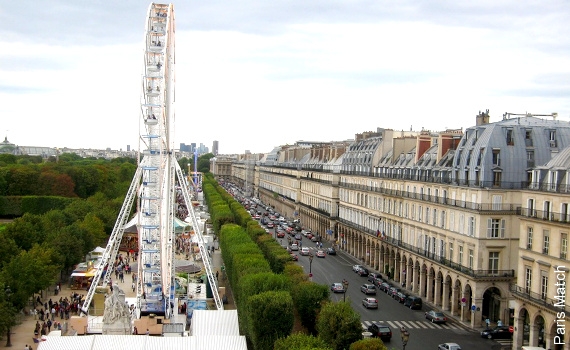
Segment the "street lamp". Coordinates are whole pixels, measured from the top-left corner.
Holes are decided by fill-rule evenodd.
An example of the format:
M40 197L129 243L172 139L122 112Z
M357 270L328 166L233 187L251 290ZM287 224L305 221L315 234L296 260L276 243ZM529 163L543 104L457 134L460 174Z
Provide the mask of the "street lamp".
M10 347L12 346L11 339L11 329L10 325L7 329L6 342L6 347ZM9 286L6 286L5 292L6 300L6 301L10 302L10 297L12 293L12 292Z
M342 284L344 289L343 302L347 301L346 300L346 293L349 286L349 282L345 279L343 279Z
M311 252L309 255L310 269L309 273L309 277L312 277L312 267L313 255Z
M403 346L403 350L405 350L410 335L408 331L405 327L401 327L400 330L401 334L401 338Z

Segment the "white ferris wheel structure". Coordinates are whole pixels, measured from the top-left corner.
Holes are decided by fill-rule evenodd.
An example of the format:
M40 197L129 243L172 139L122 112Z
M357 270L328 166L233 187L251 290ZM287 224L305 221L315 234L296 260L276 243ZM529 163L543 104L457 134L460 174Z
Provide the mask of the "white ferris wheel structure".
M175 21L173 5L150 3L145 26L143 64L141 87L141 107L139 149L141 157L136 171L103 255L101 265L110 268L117 257L124 229L136 199L138 240L137 305L138 317L152 314L163 315L168 318L173 316L176 303L175 286L175 232L174 228L177 205L185 205L197 240L205 270L215 303L218 310L224 310L217 288L217 281L213 274L201 230L192 205L190 187L176 159L174 147L175 59ZM98 285L107 286L111 281L111 273L105 273L101 267L93 279L82 310L86 315ZM182 194L183 203L177 202L177 192Z

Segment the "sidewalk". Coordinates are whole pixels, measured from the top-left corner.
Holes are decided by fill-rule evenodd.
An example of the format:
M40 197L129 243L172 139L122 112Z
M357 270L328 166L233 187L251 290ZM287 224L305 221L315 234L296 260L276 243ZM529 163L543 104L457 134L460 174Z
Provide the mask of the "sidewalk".
M12 349L24 349L25 345L32 346L32 349L36 350L39 346L33 342L35 325L39 317L34 318L31 314L21 315L21 323L15 326L11 330L11 339ZM224 309L228 310L236 308L233 301L233 297L225 272L221 270L223 263L220 249L214 251L212 259L212 269L215 276L216 270L219 274L218 282L220 287L225 287L226 294L228 299L228 303L224 305ZM44 290L44 297L41 302L46 302L51 298L53 302L60 299L58 298L70 297L74 292L85 295L87 294L87 290L71 290L69 285L62 283L60 292L56 297L54 294L55 285L50 287L46 293ZM113 284L118 284L125 293L125 297L137 297L131 288L132 278L132 274L124 274L124 282L113 279ZM0 349L10 349L6 346L6 336L4 333L0 342ZM56 315L55 320L62 323L66 321ZM177 254L176 258L182 260L186 260L184 256ZM137 263L132 263L133 269ZM212 301L213 309L215 305ZM126 255L123 251L123 256Z

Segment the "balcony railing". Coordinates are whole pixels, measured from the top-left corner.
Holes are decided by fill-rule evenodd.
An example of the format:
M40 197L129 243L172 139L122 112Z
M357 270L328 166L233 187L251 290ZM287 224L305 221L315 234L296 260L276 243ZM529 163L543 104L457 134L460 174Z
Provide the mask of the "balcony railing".
M559 301L541 294L530 291L527 291L525 287L517 286L519 285L511 284L511 292L515 295L519 297L554 311L557 312L569 310L568 304L564 304L563 306L554 306L559 303ZM562 298L562 303L565 303L566 299Z
M394 237L380 237L381 240L390 244L424 257L434 262L460 272L473 278L514 278L515 274L515 270L475 270L449 260L436 253L428 251L422 247L417 247L401 241L401 240ZM338 220L346 225L372 236L376 237L376 231L350 222L344 219L340 219Z
M526 217L558 222L561 223L570 223L570 213L560 213L549 211L543 211L534 209L524 208L520 208L519 215Z
M363 191L380 193L388 195L420 200L428 202L479 211L489 211L498 212L498 211L507 213L516 214L519 208L518 204L500 203L501 204L493 203L480 203L465 201L439 196L423 194L393 189L356 184L342 182L339 187L355 189Z

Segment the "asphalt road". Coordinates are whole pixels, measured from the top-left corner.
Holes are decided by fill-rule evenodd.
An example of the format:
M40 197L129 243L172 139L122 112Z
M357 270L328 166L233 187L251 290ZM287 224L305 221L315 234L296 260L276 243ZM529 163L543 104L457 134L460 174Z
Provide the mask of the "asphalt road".
M369 283L366 277L360 276L352 270L352 266L359 263L352 257L342 252L337 252L337 255L320 258L316 257L316 244L303 237L302 242L302 247L309 247L314 257L311 264L308 256L302 256L299 251L294 252L299 256L298 262L308 274L312 272L312 281L329 286L333 283L340 282L345 279L350 283L346 293L332 293L330 298L334 301L346 300L350 302L354 310L360 314L363 331L374 321L389 326L392 330L392 340L386 344L389 349L403 349L400 330L403 325L410 333L406 349L411 350L438 349L438 345L444 343L458 343L463 350L474 349L480 350L487 349L499 350L507 341L496 341L481 338L479 333L465 328L452 320L444 324L433 324L425 318L425 312L431 310L424 304L423 310L412 310L399 303L383 292L378 290L376 296L370 295L378 300L379 309L367 309L362 306L362 301L366 296L359 288L365 283ZM277 238L282 246L286 246L290 234L286 234L284 238ZM323 241L323 251L330 246L329 242ZM270 229L270 234L276 238L275 229ZM266 211L258 207L262 213Z
M361 285L368 282L366 277L362 277L352 271L352 266L357 263L353 258L339 251L336 256L327 256L323 258L314 257L311 265L308 257L299 255L299 263L307 272L312 271L314 282L328 285L345 279L350 283L346 294L340 293L331 294L331 299L335 301L346 300L351 302L352 307L361 315L361 321L364 328L373 322L379 322L390 327L393 333L391 342L387 343L388 348L403 349L399 328L403 326L409 331L410 335L406 350L438 349L439 344L447 342L458 343L464 349L500 349L501 344L495 341L481 338L479 333L466 329L457 323L449 321L445 324L433 324L425 318L425 312L429 310L426 306L421 310L411 310L394 300L382 291L377 291L376 296L370 295L378 300L379 309L367 309L362 306L362 300L367 296L359 290ZM303 246L309 247L314 256L316 252L315 244L303 238ZM326 242L322 247L327 248Z

